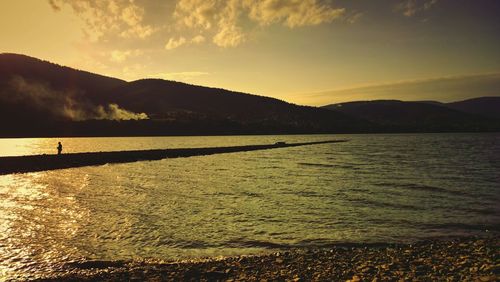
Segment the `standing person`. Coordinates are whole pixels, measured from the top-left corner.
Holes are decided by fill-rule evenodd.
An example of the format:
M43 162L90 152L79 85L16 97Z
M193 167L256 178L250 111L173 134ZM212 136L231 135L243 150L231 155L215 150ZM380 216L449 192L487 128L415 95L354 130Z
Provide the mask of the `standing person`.
M62 146L61 142L58 142L57 151L58 151L58 155L60 155L62 152L63 147Z

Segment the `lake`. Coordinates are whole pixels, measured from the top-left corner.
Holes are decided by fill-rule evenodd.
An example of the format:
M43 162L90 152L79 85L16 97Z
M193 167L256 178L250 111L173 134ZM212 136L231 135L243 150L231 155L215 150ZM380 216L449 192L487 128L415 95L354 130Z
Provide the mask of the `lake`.
M236 153L99 166L0 176L0 278L33 278L52 271L62 271L62 263L75 260L103 260L158 259L165 260L260 253L291 248L326 247L341 243L367 243L410 242L427 238L497 234L500 230L500 133L480 134L402 134L176 137L0 139L0 156L55 153L58 140L64 145L63 152L76 152L267 144L283 141L290 143L345 139L350 142Z

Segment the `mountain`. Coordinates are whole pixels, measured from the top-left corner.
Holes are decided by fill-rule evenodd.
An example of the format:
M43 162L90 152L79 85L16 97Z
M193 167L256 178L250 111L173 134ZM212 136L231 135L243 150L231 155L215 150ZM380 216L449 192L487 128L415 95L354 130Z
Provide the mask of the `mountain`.
M453 109L447 105L436 102L422 101L424 102L405 102L397 100L376 100L374 101L362 101L343 103L329 105L322 107L330 110L343 113L350 116L370 121L378 127L378 131L387 132L426 132L459 131L494 131L500 129L500 121L492 118L472 113L465 112Z
M254 95L214 88L203 87L158 79L146 79L131 82L126 85L113 89L114 96L119 98L120 105L135 112L147 112L153 118L158 120L170 118L174 114L188 114L205 118L223 119L243 123L259 123L263 122L314 128L318 130L322 128L345 128L356 125L360 120L350 118L343 114L335 113L320 108L294 105L274 98Z
M339 113L320 108L294 105L277 99L226 90L157 79L146 79L130 82L61 66L34 58L16 54L0 54L0 123L3 136L42 136L129 135L220 134L318 133L337 132L354 132L370 127L368 122Z
M487 97L446 104L431 101L415 102L405 102L394 100L363 101L329 105L324 107L312 107L296 105L273 98L158 79L144 79L131 82L74 69L23 55L13 54L0 54L0 137L55 136L100 136L252 134L339 133L382 132L438 132L461 131L500 131L500 120L498 116L498 97Z
M445 104L447 107L467 113L480 115L493 118L500 119L500 97L481 97L479 98L475 98L462 101L454 102Z
M88 99L98 99L106 90L126 84L128 82L118 79L104 76L59 65L28 56L18 54L2 53L0 56L0 80L1 90L5 90L6 84L12 83L12 77L20 78L26 81L42 83L46 86L54 90L63 91L84 91Z
M108 90L126 84L126 81L99 75L62 66L23 55L13 54L0 54L0 117L2 121L8 120L15 121L12 126L18 125L22 121L30 123L34 122L60 120L81 120L90 117L97 117L101 108L97 107L102 103ZM102 116L107 114L103 107Z

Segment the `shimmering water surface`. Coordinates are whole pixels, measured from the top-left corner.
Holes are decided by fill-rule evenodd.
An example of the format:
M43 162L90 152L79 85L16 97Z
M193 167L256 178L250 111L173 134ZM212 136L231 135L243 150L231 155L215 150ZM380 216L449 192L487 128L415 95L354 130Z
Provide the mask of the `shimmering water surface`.
M430 237L491 234L500 232L500 134L403 134L399 135L352 135L190 137L19 139L0 139L0 155L13 155L54 153L58 141L62 141L65 152L263 144L279 141L304 142L347 138L350 142L216 155L119 164L0 176L0 278L32 278L51 271L57 271L60 263L82 259L112 260L145 259L172 259L255 253L294 247L320 247L342 242L406 242Z

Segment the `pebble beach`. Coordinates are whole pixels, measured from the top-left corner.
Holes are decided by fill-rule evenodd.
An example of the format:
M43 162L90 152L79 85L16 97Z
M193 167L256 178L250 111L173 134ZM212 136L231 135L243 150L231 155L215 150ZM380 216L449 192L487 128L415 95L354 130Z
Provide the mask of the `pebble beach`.
M295 249L258 255L167 262L125 261L108 262L104 261L83 261L66 264L60 269L60 273L36 281L206 281L500 281L500 241L498 236L484 238L459 238L422 241L411 244L344 244L321 249Z

